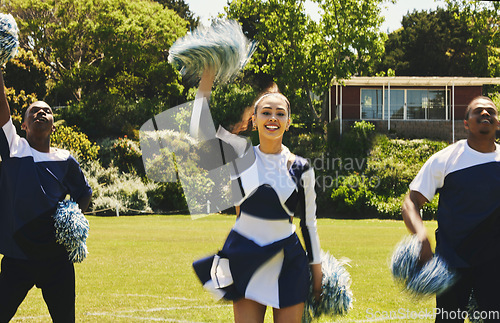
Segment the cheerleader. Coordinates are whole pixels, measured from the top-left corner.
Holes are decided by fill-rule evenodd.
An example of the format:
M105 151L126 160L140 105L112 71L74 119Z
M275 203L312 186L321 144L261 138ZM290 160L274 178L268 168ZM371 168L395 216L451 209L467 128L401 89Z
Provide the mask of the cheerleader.
M304 303L308 296L312 277L312 289L316 300L320 300L321 292L322 274L320 256L320 246L316 223L315 182L314 172L307 160L292 153L282 144L283 136L290 126L290 102L274 85L257 97L254 104L253 128L258 131L260 144L254 148L255 160L252 166L240 173L236 179L243 198L236 205L237 219L222 248L217 254L194 262L193 266L204 287L218 297L233 301L235 322L263 322L267 306L273 307L274 322L300 322L304 309ZM305 245L304 249L295 232L294 216L300 216L300 226Z

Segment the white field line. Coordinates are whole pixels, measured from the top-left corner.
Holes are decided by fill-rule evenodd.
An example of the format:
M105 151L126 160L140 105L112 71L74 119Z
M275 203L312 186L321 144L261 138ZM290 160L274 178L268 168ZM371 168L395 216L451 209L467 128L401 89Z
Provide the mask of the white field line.
M112 294L110 295L121 297L143 297L158 298L172 300L194 301L200 301L197 299L191 299L183 297L176 297L162 296L156 295L138 294Z
M146 313L151 312L170 311L174 310L193 309L202 309L217 308L228 307L233 306L228 304L229 305L216 305L194 306L177 306L173 307L157 308L144 309L130 310L124 310L108 312L85 313L85 315L106 315L120 313L137 313L144 312Z
M151 321L169 322L184 323L205 323L203 322L199 322L180 320L164 318L148 317L144 317L129 315L123 315L108 313L86 313L86 315L105 316L115 317L120 318L130 318L136 320L142 320L150 322Z
M42 315L38 316L14 316L12 319L12 321L29 320L37 319L50 318L50 315Z

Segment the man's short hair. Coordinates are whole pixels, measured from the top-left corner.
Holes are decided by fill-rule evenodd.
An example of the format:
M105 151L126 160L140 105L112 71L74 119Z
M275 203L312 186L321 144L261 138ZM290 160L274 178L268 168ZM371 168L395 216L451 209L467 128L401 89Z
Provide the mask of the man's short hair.
M26 116L29 110L34 106L41 105L45 106L45 105L51 108L52 109L49 104L44 101L40 101L40 100L38 101L34 101L36 102L31 103L25 111L23 119L24 121L26 118Z
M484 96L476 96L471 100L466 109L464 120L468 120L470 115L470 111L472 110L473 103L478 100L482 99L486 100L490 102L498 109L492 99L488 97Z

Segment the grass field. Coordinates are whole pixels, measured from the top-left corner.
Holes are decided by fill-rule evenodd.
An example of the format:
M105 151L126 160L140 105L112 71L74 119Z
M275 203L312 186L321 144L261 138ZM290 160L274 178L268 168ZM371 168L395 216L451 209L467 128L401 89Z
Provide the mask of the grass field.
M90 254L83 263L75 265L77 279L76 322L232 322L232 308L230 304L217 302L203 289L191 268L193 260L217 251L221 246L234 221L234 216L211 215L194 221L188 216L89 217L91 231L87 242ZM344 220L318 219L318 225L322 248L338 258L346 257L351 259L349 270L353 281L352 287L355 299L354 307L347 316L340 318L324 318L319 322L386 322L393 318L397 321L429 322L433 319L421 319L420 314L431 314L434 307L434 299L413 300L393 282L388 266L391 253L396 244L407 233L402 221L372 220ZM13 322L51 322L39 289L33 288L14 318ZM429 232L434 232L436 222L426 222ZM266 322L272 321L269 309Z

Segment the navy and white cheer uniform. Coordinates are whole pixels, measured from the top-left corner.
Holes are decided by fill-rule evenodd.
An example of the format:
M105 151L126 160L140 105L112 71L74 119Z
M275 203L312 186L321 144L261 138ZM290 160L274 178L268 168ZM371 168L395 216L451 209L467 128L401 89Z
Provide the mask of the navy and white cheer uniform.
M256 159L253 165L241 173L238 180L243 199L237 203L240 207L240 213L221 251L216 255L196 261L193 266L204 287L212 292L219 298L234 300L245 298L276 308L291 306L306 301L310 284L309 264L320 264L320 247L316 224L315 179L314 172L306 160L296 155L291 166L287 165L291 155L290 151L283 145L280 154L264 154L257 145L254 149ZM294 215L301 218L301 226L306 252L296 234L292 219Z
M451 267L462 268L480 265L485 262L500 257L500 146L496 144L496 151L491 153L482 153L470 148L466 140L462 140L434 154L424 165L410 185L410 189L419 192L430 201L439 191L439 204L437 217L438 223L436 252L443 256Z
M32 148L26 140L17 135L16 130L11 119L0 130L0 153L2 160L2 170L0 176L0 253L5 256L20 259L47 259L67 255L65 248L61 245L56 243L52 216L55 212L59 201L63 200L68 194L76 201L85 196L90 196L92 192L76 160L66 150L53 148L49 153L40 152Z

